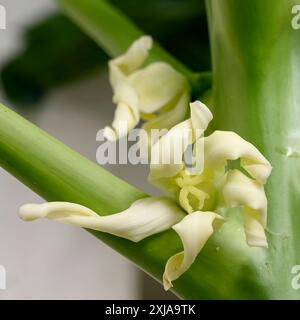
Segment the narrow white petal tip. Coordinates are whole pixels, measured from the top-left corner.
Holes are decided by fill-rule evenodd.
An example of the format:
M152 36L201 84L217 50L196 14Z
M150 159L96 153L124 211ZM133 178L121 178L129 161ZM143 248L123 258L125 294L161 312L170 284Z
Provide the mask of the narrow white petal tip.
M221 227L225 220L224 218L213 212L206 212L196 211L184 217L180 222L173 226L174 229L182 240L184 251L178 253L169 258L166 264L165 271L163 277L164 289L168 290L173 286L172 282L179 278L182 274L186 272L194 262L196 258L212 234Z
M257 247L268 248L268 243L266 239L264 238L251 238L253 239L248 239L247 242L248 246L253 247Z
M247 244L251 247L261 247L268 248L268 244L264 228L260 221L254 216L248 213L244 213L244 225Z
M148 50L150 50L152 48L153 44L153 40L151 36L146 35L144 36L143 36L136 40L136 42L140 43L140 44Z
M260 164L254 165L256 164L250 165L244 165L245 170L251 174L251 176L255 177L260 183L265 184L266 184L267 181L270 175L272 170L272 165L271 167L270 163L266 162L267 163Z
M33 221L41 218L44 217L43 213L41 209L42 208L41 205L35 204L25 204L19 209L19 213L18 214L21 219L25 221Z
M191 119L193 123L194 127L194 129L201 129L206 130L206 129L213 118L213 115L207 106L198 100L190 104L191 114Z
M104 128L104 133L103 133L105 138L110 141L115 141L117 140L117 136L115 132L112 128L107 126L107 127Z
M169 278L168 279L168 274L167 276L166 271L163 276L163 286L165 291L166 291L170 290L173 286L173 285Z

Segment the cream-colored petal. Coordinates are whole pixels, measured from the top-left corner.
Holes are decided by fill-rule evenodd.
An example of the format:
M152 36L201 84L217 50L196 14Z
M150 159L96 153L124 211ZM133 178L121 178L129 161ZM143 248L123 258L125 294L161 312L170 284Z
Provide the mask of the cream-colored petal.
M171 128L182 121L186 118L187 114L189 95L185 92L179 99L176 104L173 108L167 111L161 113L156 116L154 114L153 119L148 121L143 124L142 128L146 131L147 135L141 136L145 138L140 140L140 146L143 154L147 154L151 150L151 146L155 144L159 138L159 136L150 134L154 132L151 130L161 130L160 133L162 133L162 130L167 130Z
M115 140L125 136L138 124L140 119L139 112L138 108L139 102L136 92L125 82L117 86L113 99L113 102L117 104L117 107L114 115L114 119L112 123L112 127L106 127L104 133L105 138L109 140Z
M258 150L258 149L235 133L227 131L215 131L214 133L204 139L205 149L205 167L217 170L225 170L225 167L228 160L235 160L240 158L240 165L254 178L264 184L271 173L272 167L268 161Z
M124 104L129 106L133 117L134 117L136 121L139 121L140 114L139 109L139 100L138 96L136 92L127 82L122 83L116 87L113 98L113 102L118 105L119 104Z
M153 145L151 151L151 156L150 173L148 178L150 182L158 187L164 187L161 184L161 180L174 177L177 173L184 169L183 155L186 148L192 141L192 130L190 118L180 123L174 127L166 134Z
M163 280L165 290L169 289L173 286L171 282L177 279L188 270L210 237L225 221L222 217L213 212L204 212L198 211L187 215L184 219L173 227L182 240L184 251L181 252L171 257L166 264Z
M249 246L256 246L267 247L267 241L264 229L266 227L267 219L267 200L264 189L264 186L260 183L248 177L238 170L229 170L226 176L225 184L223 188L223 194L225 206L230 207L237 207L242 206L243 208L245 233L247 242Z
M243 216L244 220L244 228L247 241L247 242L249 246L258 247L268 247L268 244L263 224L261 223L260 214L259 212L250 208L245 207Z
M175 98L177 100L179 95L188 90L187 82L184 76L169 65L163 62L157 62L149 65L148 66L133 73L128 79L129 84L136 90L139 98L139 110L146 114L150 114L156 112L171 103L176 104Z
M104 131L104 137L109 140L112 141L119 139L127 135L131 130L135 128L139 121L134 117L130 107L126 104L122 103L119 103L115 111L114 119L112 125L112 127L106 127Z
M114 121L111 128L106 128L105 132L105 136L109 139L119 138L125 135L137 125L140 119L140 113L146 115L157 116L153 113L160 112L175 111L169 119L163 115L159 115L158 119L152 120L152 126L161 122L168 124L168 128L183 120L182 114L186 112L186 104L181 111L178 105L183 104L179 97L188 95L188 85L185 77L169 65L163 62L157 62L149 65L142 69L138 70L145 61L152 46L152 38L145 36L132 43L132 45L124 55L110 61L109 65L110 71L110 80L114 93L113 102L117 104L117 108ZM128 126L128 130L118 129L120 121L127 122Z
M190 104L191 116L192 127L194 131L194 139L196 140L200 138L205 130L206 130L209 124L213 118L213 116L211 112L207 106L198 100Z
M166 134L153 145L151 152L151 163L149 181L159 187L164 187L160 180L164 181L165 178L171 178L184 168L183 155L189 145L195 143L196 140L199 139L207 127L212 118L212 115L208 108L203 104L199 102L190 103L191 114L193 118L188 119L175 126Z
M142 65L146 59L152 46L152 37L144 36L134 42L133 43L126 53L109 62L110 78L110 82L114 92L113 101L117 106L112 127L106 127L104 133L105 137L110 140L115 140L127 135L129 131L133 129L138 124L140 117L139 104L140 104L138 95L136 91L128 82L128 77Z
M126 53L114 59L109 62L110 76L110 81L113 88L118 85L118 83L142 66L149 54L149 52L152 47L153 42L151 37L147 36L142 36L142 37L133 42L129 48Z
M93 211L83 206L76 204L61 202L53 202L41 204L28 204L21 207L18 215L25 221L30 221L42 218L46 218L60 222L107 233L133 241L137 242L147 237L169 229L175 224L182 220L185 214L175 202L168 198L162 197L157 198L147 198L141 199L135 202L126 210L122 212L106 216L100 216Z
M142 127L145 130L150 134L152 129L156 129L160 130L163 129L169 129L173 127L184 120L187 116L188 108L189 94L185 92L179 99L176 103L174 107L169 110L165 112L161 113L145 123Z

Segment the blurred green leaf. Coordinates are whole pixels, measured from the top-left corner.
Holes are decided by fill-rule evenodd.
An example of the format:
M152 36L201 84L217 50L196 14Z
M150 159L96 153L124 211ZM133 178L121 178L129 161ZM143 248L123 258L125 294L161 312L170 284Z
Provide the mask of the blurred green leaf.
M50 17L45 21L28 30L25 35L26 48L21 54L6 64L1 71L1 77L3 86L7 95L10 99L18 104L32 104L40 100L49 89L59 86L67 82L91 73L103 66L108 56L76 26L66 17L60 14Z

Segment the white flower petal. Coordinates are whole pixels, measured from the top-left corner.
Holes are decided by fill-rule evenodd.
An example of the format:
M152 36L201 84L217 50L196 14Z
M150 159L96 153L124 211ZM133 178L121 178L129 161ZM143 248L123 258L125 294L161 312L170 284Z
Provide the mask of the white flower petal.
M265 184L271 172L272 168L270 164L258 150L258 149L235 133L227 131L215 131L214 133L204 139L205 141L205 166L217 170L225 170L225 167L228 160L235 160L240 158L241 165L249 174L260 182Z
M112 140L118 139L124 136L137 125L140 119L139 101L139 97L136 91L128 82L128 77L142 65L146 59L152 46L152 38L148 36L144 36L133 42L133 43L126 53L114 59L109 62L110 76L110 81L114 92L113 101L117 106L114 117L114 120L112 124L112 128L110 127L105 128L104 135L107 139Z
M163 130L167 130L171 128L185 119L187 114L187 109L189 97L188 93L184 93L179 99L173 109L162 112L157 115L153 115L152 119L150 119L143 124L142 128L147 133L140 136L139 145L141 150L141 154L146 158L148 158L149 153L151 150L151 148L158 140L163 134ZM152 130L160 130L160 135L154 135Z
M172 109L165 112L161 113L153 118L153 119L146 122L142 127L145 130L150 134L152 129L159 129L157 130L165 129L169 129L173 127L177 124L183 121L186 117L188 108L187 109L189 97L188 93L184 93L179 99L175 106Z
M157 198L147 198L141 199L135 202L126 210L122 212L106 216L100 216L93 211L83 206L76 204L61 202L52 202L38 205L36 204L28 204L21 207L18 215L25 221L30 221L42 218L46 218L60 222L111 234L136 242L154 234L170 229L176 223L182 220L185 214L175 202L168 198L162 197Z
M189 89L188 84L184 76L166 63L162 62L155 62L139 70L145 61L152 46L152 37L144 36L134 42L125 54L109 62L110 76L110 80L114 93L113 101L117 106L113 123L112 128L107 127L105 131L105 137L111 140L114 140L123 137L137 125L140 119L140 113L145 118L154 118L148 128L160 123L167 125L167 129L183 120L186 110L187 103L183 103L181 98L189 95ZM119 128L121 122L126 122L128 129ZM170 115L173 109L175 114Z
M206 130L213 117L212 113L206 105L199 101L194 101L196 102L190 103L191 115L192 128L193 128L195 136L194 139L196 140L200 138L205 130Z
M246 207L245 209L244 207L244 216L243 214L244 222L244 228L247 241L248 245L254 247L268 247L268 244L264 229L264 227L260 220L259 212Z
M113 102L117 104L117 107L114 115L114 119L112 123L112 128L109 127L105 128L104 135L108 140L115 140L127 135L129 131L130 131L138 124L140 119L139 114L139 108L138 110L139 101L136 93L131 86L124 82L115 88L115 93L113 98Z
M257 181L250 179L238 170L230 170L227 174L225 184L223 188L223 194L225 206L230 207L235 207L242 206L244 215L244 225L247 242L249 246L256 246L267 247L267 241L264 229L266 227L267 219L267 199L264 190L264 186Z
M139 114L139 99L135 90L129 85L125 82L123 82L118 86L116 87L115 92L113 98L113 102L118 105L118 104L122 104L127 105L130 109L132 113L132 117L138 122L140 117Z
M161 62L157 62L151 64L148 66L135 72L128 78L128 82L136 91L139 98L139 111L149 114L156 112L175 100L183 91L187 91L188 86L185 77L168 64Z
M104 137L109 140L112 141L119 139L127 135L131 130L135 128L139 121L134 117L132 110L129 105L123 103L119 103L116 109L113 122L111 127L106 127L104 131Z
M151 37L147 36L142 36L142 37L133 42L129 48L126 53L114 59L109 62L110 74L110 81L113 88L119 84L119 82L142 66L149 54L149 52L152 47L153 42Z
M212 119L212 115L208 108L203 104L198 101L190 104L191 114L192 118L186 120L175 126L156 143L154 145L151 151L152 153L149 180L158 187L164 188L164 184L165 178L169 178L173 177L184 168L183 155L188 145L193 144L196 140L200 138L203 133Z
M178 279L182 274L188 270L210 237L225 221L222 217L213 212L205 212L197 211L188 215L180 222L173 227L180 237L183 243L184 251L181 252L173 256L168 260L163 277L164 287L166 291L172 287L172 281Z
M180 123L175 126L166 134L153 145L151 151L151 162L149 180L155 185L159 186L159 179L164 178L170 178L176 175L180 171L184 168L183 158L183 154L187 146L192 143L192 128L190 118Z

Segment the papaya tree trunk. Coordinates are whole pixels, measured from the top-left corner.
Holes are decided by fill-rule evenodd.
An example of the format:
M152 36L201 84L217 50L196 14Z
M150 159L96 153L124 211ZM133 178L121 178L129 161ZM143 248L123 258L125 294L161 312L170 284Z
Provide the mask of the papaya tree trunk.
M271 283L267 290L269 298L300 298L300 292L292 288L291 282L293 277L292 267L300 263L300 96L300 30L294 30L291 24L294 1L278 0L207 0L207 5L212 53L214 86L213 91L213 103L215 110L215 126L220 129L235 131L258 147L271 163L274 169L267 185L268 209L268 237L269 247L266 260L260 269L265 268Z

